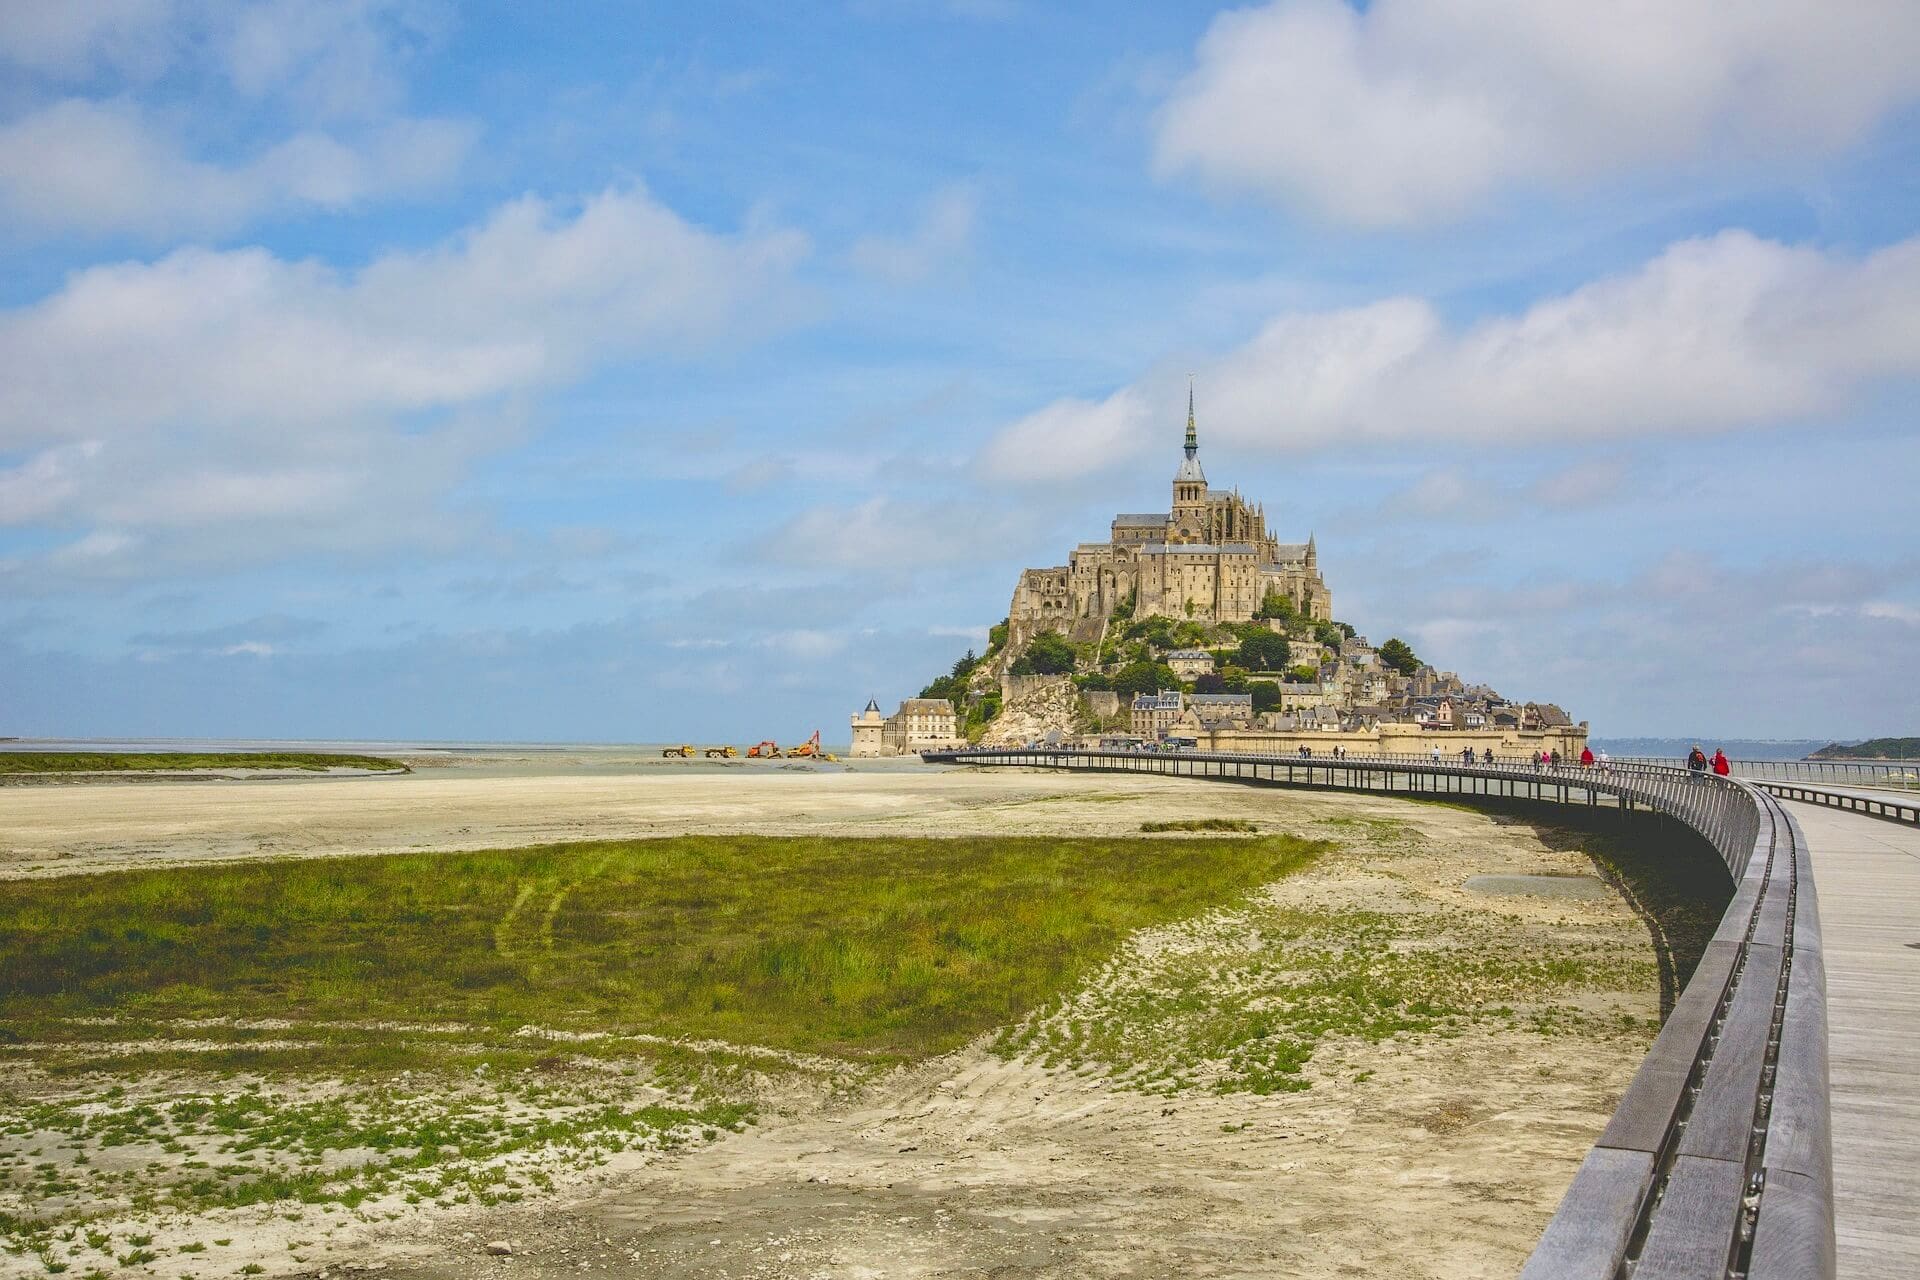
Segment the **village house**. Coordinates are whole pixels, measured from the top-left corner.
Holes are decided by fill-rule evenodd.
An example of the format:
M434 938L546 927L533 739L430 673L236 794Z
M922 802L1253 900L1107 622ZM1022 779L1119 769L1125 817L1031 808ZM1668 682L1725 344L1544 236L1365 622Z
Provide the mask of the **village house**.
M1212 674L1216 669L1212 653L1199 649L1174 650L1166 655L1166 663L1181 680L1191 680L1201 675Z
M1253 723L1252 696L1246 693L1197 693L1189 696L1189 705L1201 727L1211 730L1220 727L1247 727Z
M1136 695L1132 705L1132 729L1136 737L1150 740L1156 739L1176 725L1184 709L1184 696L1178 689L1151 694L1143 693Z

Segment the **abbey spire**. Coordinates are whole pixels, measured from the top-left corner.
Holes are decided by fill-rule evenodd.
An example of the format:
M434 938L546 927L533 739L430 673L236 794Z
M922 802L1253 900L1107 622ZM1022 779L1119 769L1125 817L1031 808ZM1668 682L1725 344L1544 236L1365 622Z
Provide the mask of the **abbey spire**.
M1194 407L1194 395L1192 382L1190 377L1189 406L1184 445L1184 459L1176 475L1175 481L1176 491L1175 501L1177 505L1182 501L1182 486L1198 485L1201 492L1187 496L1189 501L1203 501L1206 478L1197 456L1197 431Z

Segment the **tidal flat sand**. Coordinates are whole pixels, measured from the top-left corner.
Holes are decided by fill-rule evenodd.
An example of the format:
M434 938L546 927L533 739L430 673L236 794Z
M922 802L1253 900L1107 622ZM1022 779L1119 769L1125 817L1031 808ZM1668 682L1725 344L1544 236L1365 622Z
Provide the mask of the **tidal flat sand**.
M153 1237L152 1262L76 1256L76 1270L159 1277L383 1272L443 1276L591 1273L640 1277L1493 1276L1515 1273L1632 1074L1662 1014L1660 969L1648 926L1617 893L1558 897L1470 890L1471 876L1592 876L1589 836L1515 817L1396 800L1136 777L929 769L911 765L693 767L499 758L387 777L12 788L0 793L0 875L36 877L207 861L509 847L543 842L708 833L839 835L1133 835L1143 823L1225 817L1334 845L1316 864L1227 907L1136 935L1096 974L1014 1027L942 1057L851 1080L769 1069L734 1081L759 1120L715 1141L555 1168L549 1189L514 1205L378 1202L298 1216L255 1204L179 1220L100 1223L102 1231ZM1453 982L1492 1013L1444 1030L1372 1036L1330 1024L1292 1085L1266 1093L1230 1086L1249 1042L1243 1024L1345 963ZM9 1052L5 1091L45 1087ZM44 1275L40 1259L0 1256L0 1273ZM1517 971L1479 992L1488 956ZM182 1256L174 1252L214 1236L231 1243ZM1539 990L1515 992L1537 961ZM205 1081L152 1081L163 1094ZM488 1256L494 1240L512 1241L511 1257Z

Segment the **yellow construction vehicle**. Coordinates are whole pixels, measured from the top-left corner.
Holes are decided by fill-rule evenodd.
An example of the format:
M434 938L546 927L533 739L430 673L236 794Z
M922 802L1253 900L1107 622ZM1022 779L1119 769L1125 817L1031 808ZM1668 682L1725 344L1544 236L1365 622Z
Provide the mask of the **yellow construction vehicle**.
M705 757L711 759L729 759L736 758L739 754L736 748L731 745L720 747L710 747L705 750Z
M748 758L761 759L774 759L781 758L782 752L773 740L764 740L758 744L750 747L747 753Z
M662 758L692 758L696 751L689 743L677 746L669 747L662 751Z
M822 758L822 753L819 741L819 731L816 729L810 739L789 749L786 754L790 758Z

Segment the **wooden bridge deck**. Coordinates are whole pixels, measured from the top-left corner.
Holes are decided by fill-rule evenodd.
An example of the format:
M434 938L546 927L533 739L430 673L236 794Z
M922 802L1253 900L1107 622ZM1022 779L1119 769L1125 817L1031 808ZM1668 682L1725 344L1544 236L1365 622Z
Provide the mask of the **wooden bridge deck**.
M1818 893L1826 972L1836 1237L1840 1277L1920 1277L1920 830L1804 803L1786 805L1806 834Z

